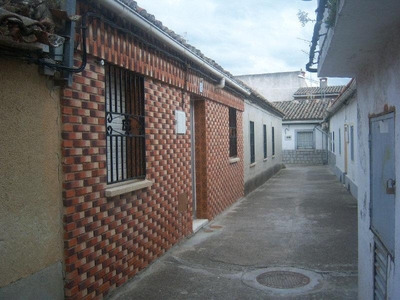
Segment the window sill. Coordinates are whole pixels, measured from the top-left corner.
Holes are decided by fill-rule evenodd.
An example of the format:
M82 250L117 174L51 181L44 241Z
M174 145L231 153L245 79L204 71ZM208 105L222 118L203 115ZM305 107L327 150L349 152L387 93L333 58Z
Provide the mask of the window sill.
M229 163L231 164L236 163L240 161L240 158L236 157L231 157L233 158L229 158Z
M268 158L264 158L263 161L264 162L268 161Z
M108 198L138 190L146 188L152 186L154 182L149 180L133 180L135 181L130 181L114 185L111 186L106 188L105 193L106 197Z
M252 168L256 166L256 163L251 163L249 167Z

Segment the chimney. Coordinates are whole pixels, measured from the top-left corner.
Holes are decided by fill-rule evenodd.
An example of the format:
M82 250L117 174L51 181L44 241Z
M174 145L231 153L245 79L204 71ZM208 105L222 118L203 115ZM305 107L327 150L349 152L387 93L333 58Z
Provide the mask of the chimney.
M325 78L320 78L320 88L326 88L327 86L327 78L323 77Z

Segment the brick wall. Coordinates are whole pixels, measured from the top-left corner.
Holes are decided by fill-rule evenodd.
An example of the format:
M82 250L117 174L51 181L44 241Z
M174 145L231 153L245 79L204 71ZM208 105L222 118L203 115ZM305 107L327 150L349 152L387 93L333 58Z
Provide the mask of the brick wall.
M64 227L65 279L65 294L67 299L101 299L112 290L124 283L186 236L192 232L192 198L190 110L190 98L195 94L203 99L204 132L206 155L204 174L206 207L205 215L211 219L243 195L243 161L229 165L228 120L228 105L237 108L238 140L238 157L243 157L242 119L243 99L227 91L216 89L214 84L204 79L204 92L200 95L198 88L200 77L180 64L157 53L128 35L122 34L97 20L91 20L88 31L89 35L88 42L89 49L88 62L84 72L73 75L73 86L61 90L62 130ZM98 64L100 58L139 73L145 76L146 169L146 179L154 181L152 187L110 198L105 198L106 180L106 154L105 99L104 95L105 81L104 67ZM175 109L183 110L186 114L187 130L185 135L175 135ZM183 195L187 200L186 209L179 205ZM78 11L82 14L87 7L80 5ZM76 55L75 66L80 65L79 55ZM187 91L183 92L185 84Z
M229 158L229 107L213 101L205 100L200 100L195 102L195 115L196 155L196 198L197 204L196 217L210 220L220 213L244 195L243 149L242 111L237 110L238 156L241 160L234 163L230 163Z
M237 109L237 120L238 156L241 161L230 164L229 159L229 107L212 101L206 101L206 136L207 167L208 209L207 214L209 219L212 219L240 198L244 196L243 138L242 119L242 112Z
M63 185L66 283L66 297L72 299L91 299L102 296L124 283L192 231L192 208L190 118L187 118L187 135L175 135L174 110L183 109L189 117L190 97L181 90L149 78L145 78L146 134L146 161L147 179L155 181L150 188L110 198L105 197L106 180L104 84L104 68L99 65L90 57L85 72L73 76L73 86L62 91L62 144L64 181ZM196 131L203 136L205 144L200 143L199 147L205 150L205 161L199 162L203 167L205 210L201 217L211 219L243 196L243 159L233 164L229 164L228 107L210 100L196 101L202 104L203 130ZM238 136L238 156L243 158L242 112L237 110ZM185 193L189 196L187 210L183 213L178 210L178 196Z
M182 101L185 113L189 113L189 98L173 87L146 78L145 82L147 179L154 181L153 187L111 198L105 198L106 179L104 89L104 69L90 59L85 72L74 76L74 83L71 88L63 90L62 101L62 137L64 182L63 186L65 235L66 296L72 299L93 298L104 295L108 290L119 286L191 232L191 214L190 131L185 135L175 135L174 114L175 109L182 109ZM190 201L185 213L179 213L177 197L186 192Z

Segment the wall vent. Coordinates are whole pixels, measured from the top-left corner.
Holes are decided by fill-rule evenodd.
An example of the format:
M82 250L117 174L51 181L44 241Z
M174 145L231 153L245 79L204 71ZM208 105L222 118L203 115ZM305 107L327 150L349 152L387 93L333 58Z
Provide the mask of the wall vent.
M376 238L375 238L374 261L374 300L387 300L387 284L388 256L388 252L380 241Z

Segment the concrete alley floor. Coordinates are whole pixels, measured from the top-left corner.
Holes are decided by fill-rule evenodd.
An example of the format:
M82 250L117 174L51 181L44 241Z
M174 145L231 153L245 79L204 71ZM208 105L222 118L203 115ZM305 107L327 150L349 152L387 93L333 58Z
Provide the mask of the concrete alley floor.
M327 166L288 166L260 187L234 205L190 238L176 246L139 275L108 297L114 300L141 299L329 299L357 299L357 202L329 171ZM264 278L262 274L269 271L276 271L270 273ZM281 279L288 274L290 279Z

